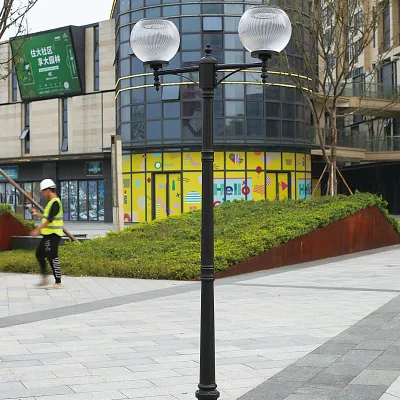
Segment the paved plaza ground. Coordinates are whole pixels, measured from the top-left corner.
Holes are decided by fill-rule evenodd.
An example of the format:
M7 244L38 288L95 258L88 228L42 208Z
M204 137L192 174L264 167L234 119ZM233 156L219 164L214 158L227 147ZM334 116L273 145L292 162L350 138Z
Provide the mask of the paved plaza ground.
M222 400L379 400L395 400L400 398L400 246L377 251L220 280L216 284L216 335L217 381ZM59 400L114 400L121 399L182 400L193 399L198 380L200 283L81 277L64 279L65 290L48 291L33 287L39 277L19 274L0 274L0 399Z

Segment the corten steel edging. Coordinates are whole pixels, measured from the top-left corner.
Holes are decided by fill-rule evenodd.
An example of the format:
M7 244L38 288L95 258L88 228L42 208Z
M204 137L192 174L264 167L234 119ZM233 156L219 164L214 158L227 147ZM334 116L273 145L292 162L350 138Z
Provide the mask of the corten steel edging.
M0 251L5 251L12 250L12 236L28 236L28 229L21 223L17 219L13 218L10 214L0 214Z
M221 278L248 273L323 259L394 245L400 243L400 236L387 219L375 205L360 211L342 220L335 222L311 232L251 258L224 271L217 272L216 277Z

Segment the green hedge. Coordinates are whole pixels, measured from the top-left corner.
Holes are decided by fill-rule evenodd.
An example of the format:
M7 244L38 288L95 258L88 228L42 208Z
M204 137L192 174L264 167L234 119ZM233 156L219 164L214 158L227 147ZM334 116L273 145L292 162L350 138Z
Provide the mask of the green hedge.
M32 221L28 221L18 214L14 212L13 213L11 206L10 206L6 204L0 204L0 214L9 214L11 215L25 226L28 230L29 231L33 230L35 227L35 223Z
M175 216L149 223L143 223L130 227L119 233L110 233L104 238L95 239L79 244L71 243L60 249L62 273L71 275L127 277L153 279L170 279L193 280L198 279L200 268L200 238L201 214L198 210L179 216ZM248 258L338 220L370 206L378 206L400 234L400 224L395 218L390 216L387 210L387 203L376 195L356 193L352 196L323 197L311 200L259 201L243 201L224 204L215 209L215 267L217 271L224 270ZM29 272L38 272L33 252L14 251L0 254L0 271Z

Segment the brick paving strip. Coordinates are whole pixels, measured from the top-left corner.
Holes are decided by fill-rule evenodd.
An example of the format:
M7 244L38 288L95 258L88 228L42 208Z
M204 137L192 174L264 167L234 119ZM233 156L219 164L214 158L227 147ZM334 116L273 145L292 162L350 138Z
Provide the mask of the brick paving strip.
M399 380L393 386L393 390L385 394L400 375L400 296L398 296L323 345L280 372L240 398L242 400L358 400L399 399L400 393Z

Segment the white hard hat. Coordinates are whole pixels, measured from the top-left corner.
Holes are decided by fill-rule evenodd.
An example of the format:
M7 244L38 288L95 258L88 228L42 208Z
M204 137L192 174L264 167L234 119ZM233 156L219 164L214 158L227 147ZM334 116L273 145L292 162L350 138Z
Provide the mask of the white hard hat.
M53 180L49 179L44 179L40 184L40 191L42 191L49 188L56 188L56 185Z

